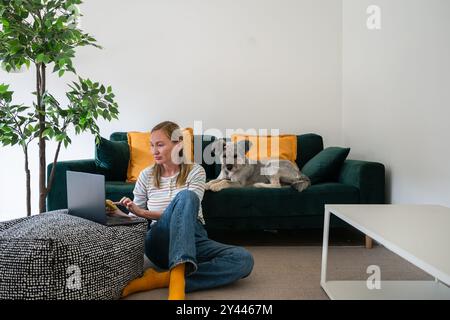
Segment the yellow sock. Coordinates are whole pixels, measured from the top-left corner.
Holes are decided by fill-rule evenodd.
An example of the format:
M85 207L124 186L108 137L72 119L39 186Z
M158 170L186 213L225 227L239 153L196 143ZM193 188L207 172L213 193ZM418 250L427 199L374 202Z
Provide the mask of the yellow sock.
M132 293L150 290L158 288L163 288L168 287L169 284L170 272L166 271L167 272L158 272L151 268L150 268L145 271L143 276L139 278L134 279L123 289L122 293L122 297L125 297Z
M184 300L185 298L185 264L179 264L170 271L170 272L169 295L168 300Z

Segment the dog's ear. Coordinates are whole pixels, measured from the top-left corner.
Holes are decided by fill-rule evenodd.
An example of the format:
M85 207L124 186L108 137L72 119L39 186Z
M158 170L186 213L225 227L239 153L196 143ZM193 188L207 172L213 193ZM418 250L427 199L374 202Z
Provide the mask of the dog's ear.
M250 140L245 140L245 146L244 148L246 154L250 149L253 144Z
M239 154L243 156L249 151L252 145L252 142L248 140L239 140L241 141L237 142L237 149Z
M216 140L210 144L211 156L213 157L220 156L224 152L226 147L226 143L225 139L221 138L221 139Z

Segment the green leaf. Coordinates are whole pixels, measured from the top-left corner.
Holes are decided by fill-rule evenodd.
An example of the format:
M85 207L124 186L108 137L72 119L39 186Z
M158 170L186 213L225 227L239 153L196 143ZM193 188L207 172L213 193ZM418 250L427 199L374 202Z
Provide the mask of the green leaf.
M28 107L26 106L20 106L22 107L18 107L17 110L18 113L22 112L28 109Z
M54 133L53 129L50 127L48 128L47 128L43 131L42 136L42 137L46 137L47 136L51 138L53 137Z
M14 136L11 141L11 144L12 146L17 144L18 142L18 136Z
M1 25L2 24L4 28L9 28L10 24L9 23L6 19L2 19L1 21Z
M44 62L45 58L45 54L41 53L36 57L36 63L40 63Z
M9 127L6 126L2 128L4 134L12 132L12 129Z
M57 141L59 142L64 140L66 136L66 135L65 133L61 133L61 134L56 135L56 141Z
M59 77L62 77L64 75L65 71L66 70L61 69L61 71L60 69L58 73Z
M77 88L79 91L81 89L79 84L75 82L73 82L73 83L76 89Z
M72 67L74 66L68 65L66 65L67 72L68 71L69 71L76 74L76 70Z
M4 84L0 84L0 94L6 93L9 87L9 85Z

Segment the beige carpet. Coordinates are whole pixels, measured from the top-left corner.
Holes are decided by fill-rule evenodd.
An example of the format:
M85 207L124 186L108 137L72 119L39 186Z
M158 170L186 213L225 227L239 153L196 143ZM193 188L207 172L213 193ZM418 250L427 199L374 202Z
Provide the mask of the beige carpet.
M187 294L187 300L205 300L212 299L216 300L245 299L253 300L270 299L278 300L307 299L329 299L320 286L321 246L245 246L254 255L255 265L252 273L249 277L224 287ZM365 273L368 265L377 265L381 268L381 280L432 280L429 276L411 264L381 246L376 246L370 250L360 246L338 246L329 248L328 280L366 280L369 275ZM167 299L167 289L159 289L130 295L127 299L149 300L162 299Z

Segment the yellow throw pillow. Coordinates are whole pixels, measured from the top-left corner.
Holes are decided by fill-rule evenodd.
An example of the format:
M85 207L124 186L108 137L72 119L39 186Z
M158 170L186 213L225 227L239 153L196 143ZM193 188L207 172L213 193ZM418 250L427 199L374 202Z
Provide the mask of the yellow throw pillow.
M188 163L193 163L194 161L194 136L193 129L191 128L184 128L182 129L183 139L183 151L186 156L186 161L187 159Z
M254 160L272 159L289 160L295 163L297 156L297 135L262 136L238 134L233 134L231 137L231 142L237 142L243 140L249 140L252 144L247 154L247 158Z
M155 163L153 155L151 151L151 143L150 145L151 136L151 132L128 132L128 143L130 151L130 158L127 173L127 182L136 182L140 172L149 166ZM186 155L187 162L193 162L194 157L193 152L194 152L193 143L193 128L182 128L183 140L183 149Z

